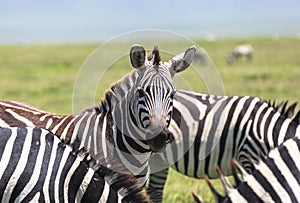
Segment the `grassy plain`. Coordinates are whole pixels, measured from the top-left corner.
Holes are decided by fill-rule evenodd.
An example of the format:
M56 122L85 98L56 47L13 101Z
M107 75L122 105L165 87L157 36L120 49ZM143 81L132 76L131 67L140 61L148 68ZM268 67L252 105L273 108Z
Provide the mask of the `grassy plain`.
M283 39L275 40L263 38L256 38L244 40L219 40L211 42L197 40L198 45L205 49L215 64L221 76L224 86L227 95L245 95L258 96L266 100L270 99L279 101L286 100L293 102L300 101L300 40L296 39ZM0 47L0 99L5 100L13 100L22 101L38 108L55 113L66 114L72 113L72 105L73 87L81 66L87 57L98 45L28 45L24 46L16 45L4 45ZM164 202L193 202L190 193L193 189L210 202L213 202L213 197L204 181L186 177L171 170L165 191ZM99 85L97 90L95 103L97 103L107 87L115 81L131 70L128 58L125 57L115 64L115 68L111 68ZM248 42L252 44L254 48L254 56L252 64L241 61L233 65L226 64L226 56L230 49L239 42ZM182 73L185 78L190 78L190 83L196 91L207 93L208 91L203 83L194 78L192 72ZM216 179L213 184L217 185L218 190L222 192L222 184Z

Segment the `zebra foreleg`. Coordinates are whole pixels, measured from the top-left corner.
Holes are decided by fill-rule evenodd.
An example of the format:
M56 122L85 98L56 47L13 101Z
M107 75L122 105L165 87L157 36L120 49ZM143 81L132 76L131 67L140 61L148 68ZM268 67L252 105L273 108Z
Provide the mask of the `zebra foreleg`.
M162 202L164 186L165 186L166 181L168 174L169 168L166 168L158 172L150 173L149 178L149 182L148 186L147 191L153 201L153 202L157 203ZM150 166L150 170L151 172L151 168Z
M153 202L157 203L162 202L163 196L163 192L166 181L168 175L169 165L170 167L169 161L164 158L166 157L162 155L165 153L152 153L152 154L149 160L149 179L147 191Z

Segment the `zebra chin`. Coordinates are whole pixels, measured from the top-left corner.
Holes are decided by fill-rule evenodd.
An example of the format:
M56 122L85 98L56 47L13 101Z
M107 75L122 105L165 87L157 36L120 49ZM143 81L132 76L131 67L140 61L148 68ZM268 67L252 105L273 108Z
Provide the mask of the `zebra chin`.
M167 129L163 129L158 135L151 139L147 140L148 143L150 147L150 151L155 152L155 153L158 152L162 151L166 146L167 144L172 142L174 141L174 137L172 133Z

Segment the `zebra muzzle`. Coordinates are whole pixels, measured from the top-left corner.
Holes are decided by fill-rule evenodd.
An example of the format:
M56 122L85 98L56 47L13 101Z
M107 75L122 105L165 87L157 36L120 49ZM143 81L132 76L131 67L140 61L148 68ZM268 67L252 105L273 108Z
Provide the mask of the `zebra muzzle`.
M159 152L163 149L164 149L167 144L172 142L174 141L174 137L172 133L167 129L163 129L157 136L153 138L148 140L148 143L152 152Z

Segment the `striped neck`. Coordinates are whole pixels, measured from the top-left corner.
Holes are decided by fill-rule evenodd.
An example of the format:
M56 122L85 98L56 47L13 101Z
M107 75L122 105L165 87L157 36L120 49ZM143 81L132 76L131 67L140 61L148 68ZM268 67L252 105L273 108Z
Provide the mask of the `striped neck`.
M130 106L134 93L135 85L138 79L138 75L135 70L126 76L121 80L116 83L106 92L103 100L101 100L101 106L97 107L91 112L95 112L99 114L103 114L106 116L111 115L112 117L110 120L111 127L108 124L106 128L111 128L112 126L113 132L113 141L116 152L121 161L126 167L129 171L135 175L139 175L141 174L145 175L147 171L148 161L151 153L150 152L149 145L144 141L146 136L138 127L133 119L132 111L130 114ZM108 136L106 134L102 134L102 140L104 136Z
M145 140L146 135L140 129L132 119L132 114L130 108L130 91L125 100L125 98L115 105L112 114L114 122L114 136L115 148L118 155L124 165L135 175L146 175L147 172L148 160L151 154L149 146Z

